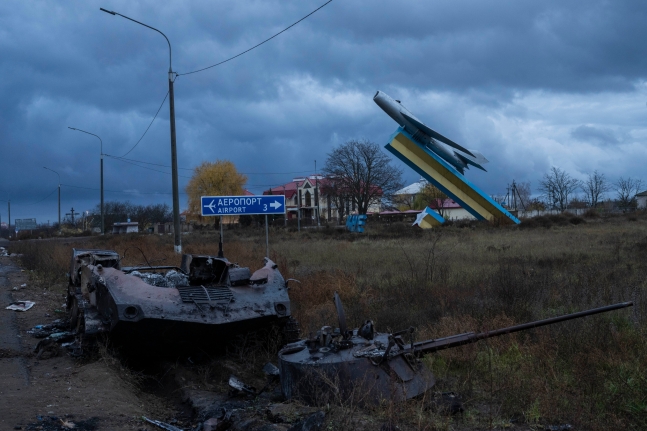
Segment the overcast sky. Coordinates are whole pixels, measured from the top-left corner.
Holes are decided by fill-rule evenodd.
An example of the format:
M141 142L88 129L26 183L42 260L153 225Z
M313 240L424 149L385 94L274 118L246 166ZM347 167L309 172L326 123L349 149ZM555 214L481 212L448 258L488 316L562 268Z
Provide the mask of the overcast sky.
M534 194L543 175L554 165L581 179L597 169L614 182L619 176L647 179L644 169L647 153L647 66L644 43L647 38L647 3L640 1L496 1L335 0L309 18L255 50L213 69L178 77L175 83L178 159L181 191L196 164L227 158L249 177L247 189L256 192L290 181L293 176L314 172L314 160L320 168L331 150L349 139L368 139L384 146L397 126L371 99L378 89L399 100L428 126L466 147L480 150L490 161L487 173L469 169L465 176L489 194L503 194L510 181L530 181ZM91 210L99 203L99 139L67 128L75 127L101 136L104 153L150 163L146 165L105 157L105 200L129 200L134 203L171 202L169 110L167 99L147 134L133 150L168 92L168 46L162 35L125 19L99 11L102 6L162 30L173 47L173 70L181 74L217 63L255 45L323 4L325 0L86 1L3 0L0 4L0 200L11 199L12 219L36 217L39 223L56 220L58 177L43 165L61 174L63 212ZM394 157L394 162L404 170L406 184L419 177ZM6 203L0 202L1 221L6 221ZM181 207L186 209L186 195L180 195Z

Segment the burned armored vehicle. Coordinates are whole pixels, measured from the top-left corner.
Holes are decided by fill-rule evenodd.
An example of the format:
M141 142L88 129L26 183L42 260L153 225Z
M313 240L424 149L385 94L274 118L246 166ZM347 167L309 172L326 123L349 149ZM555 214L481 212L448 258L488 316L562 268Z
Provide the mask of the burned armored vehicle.
M71 326L82 340L100 334L109 334L111 339L122 345L147 349L163 347L209 349L241 333L272 327L284 328L288 340L298 338L298 333L292 320L286 282L273 262L266 258L264 266L253 273L248 268L229 262L226 258L202 255L183 255L180 267L163 266L122 267L119 255L114 251L73 249L67 300Z
M279 353L279 366L282 394L288 399L299 399L308 403L327 403L333 395L336 401L352 399L355 403L374 404L384 400L401 401L419 396L433 387L435 383L434 375L421 361L422 356L438 351L476 342L484 339L632 306L633 302L626 302L482 333L470 332L441 338L415 342L413 338L414 328L390 334L375 332L372 321L368 320L360 328L348 330L342 304L336 292L334 297L339 319L339 327L324 326L315 336L286 345Z

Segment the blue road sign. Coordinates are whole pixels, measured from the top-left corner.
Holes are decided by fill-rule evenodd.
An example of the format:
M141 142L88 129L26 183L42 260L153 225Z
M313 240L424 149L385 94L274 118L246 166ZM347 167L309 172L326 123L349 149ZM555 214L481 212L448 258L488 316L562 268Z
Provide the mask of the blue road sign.
M263 214L285 214L285 195L256 195L254 196L202 196L201 199L202 216L246 215Z

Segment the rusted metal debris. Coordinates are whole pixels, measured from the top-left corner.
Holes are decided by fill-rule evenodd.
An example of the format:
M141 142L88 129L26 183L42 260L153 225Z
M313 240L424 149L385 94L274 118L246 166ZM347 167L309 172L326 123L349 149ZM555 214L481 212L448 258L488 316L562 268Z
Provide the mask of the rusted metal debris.
M132 267L122 268L119 255L111 250L74 250L72 254L67 303L71 326L83 340L101 334L107 334L119 343L145 348L167 347L178 351L183 348L198 347L203 350L211 348L238 334L277 325L288 328L288 342L299 338L292 318L287 286L275 263L265 257L264 266L253 273L248 268L229 262L226 258L203 255L183 255L180 267L160 266Z
M339 295L335 292L334 301L338 311L339 328L324 326L314 337L286 345L279 353L279 364L282 394L288 399L298 399L310 403L351 400L355 403L365 404L378 403L384 400L401 401L419 396L434 386L435 377L421 361L422 357L430 353L471 343L488 338L632 306L633 302L627 302L482 333L470 332L437 339L414 342L412 328L391 334L375 332L371 320L367 321L359 328L347 331L345 316Z

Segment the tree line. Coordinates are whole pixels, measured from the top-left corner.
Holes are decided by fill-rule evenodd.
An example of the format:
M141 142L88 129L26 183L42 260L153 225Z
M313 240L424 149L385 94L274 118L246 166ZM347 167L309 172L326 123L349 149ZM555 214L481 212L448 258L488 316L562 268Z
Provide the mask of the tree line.
M557 167L553 167L540 180L538 190L542 195L533 199L530 198L530 188L529 183L524 183L524 193L527 197L527 201L522 206L529 210L554 209L564 211L574 205L595 208L600 206L609 192L615 192L615 205L622 210L633 209L637 207L636 195L642 191L643 184L642 180L630 177L621 177L613 183L602 173L595 171L589 174L585 180L581 180L574 178L565 171ZM583 195L577 195L580 191Z
M139 229L142 230L153 224L158 223L172 222L173 216L171 207L167 204L136 205L128 201L123 202L117 201L104 202L104 221L106 232L110 231L113 224L117 222L125 222L129 219L134 222L138 222ZM99 204L94 209L90 225L92 227L100 227L101 220L100 219L101 209Z

